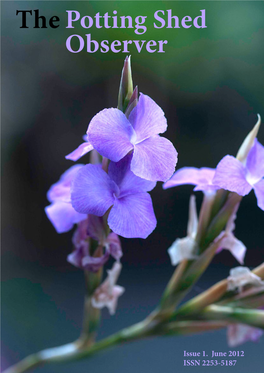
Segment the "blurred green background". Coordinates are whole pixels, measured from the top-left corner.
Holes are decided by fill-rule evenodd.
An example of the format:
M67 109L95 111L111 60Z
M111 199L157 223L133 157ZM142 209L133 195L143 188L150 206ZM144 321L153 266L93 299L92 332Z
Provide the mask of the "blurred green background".
M59 236L44 214L47 190L72 163L63 157L78 146L91 118L102 108L116 106L120 75L125 55L121 53L70 53L64 44L69 35L91 33L94 40L168 40L164 54L140 52L131 47L133 78L140 91L151 96L165 111L169 126L166 135L174 144L179 153L179 166L214 167L225 154L235 155L242 141L256 121L256 113L264 114L264 5L262 1L106 1L16 1L1 1L2 63L2 314L2 363L4 368L36 350L65 343L77 337L80 331L84 288L82 272L66 263L66 256L71 250L71 232ZM121 297L117 314L112 318L104 311L100 336L105 336L123 327L140 320L153 309L173 271L166 250L176 238L186 235L188 203L191 187L185 187L164 191L160 185L151 193L158 222L157 230L146 240L122 240L124 254L123 261L124 267L119 283L127 288L125 294ZM213 334L146 341L122 347L86 361L68 365L39 368L40 372L101 372L104 368L110 373L139 371L157 373L163 370L169 373L190 371L190 367L183 367L183 350L198 351L208 348L220 351L228 351L224 330ZM258 265L264 259L263 212L257 208L255 197L252 193L242 201L237 221L236 235L248 248L245 264L250 267ZM146 16L147 33L137 36L132 29L84 29L79 26L74 29L67 29L67 10L78 10L82 16L117 11L117 15ZM206 9L206 29L153 29L154 11L169 9L180 18L189 15L193 18L200 14L200 9ZM223 252L215 257L213 264L193 291L194 295L217 280L227 276L231 267L238 265L228 252ZM233 372L247 373L252 369L259 373L263 367L263 339L259 344L248 343L240 348L245 351L245 358L232 368ZM56 29L34 29L31 17L28 29L21 29L21 16L14 15L19 10L39 9L40 14L49 18L55 15L60 17L60 26ZM264 143L264 128L259 133L259 140ZM200 204L202 198L199 192L197 198ZM203 369L196 367L198 373Z

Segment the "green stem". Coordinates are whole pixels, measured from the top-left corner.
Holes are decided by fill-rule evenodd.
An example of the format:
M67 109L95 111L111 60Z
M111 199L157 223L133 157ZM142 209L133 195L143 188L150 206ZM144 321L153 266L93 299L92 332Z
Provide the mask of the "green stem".
M214 242L203 254L201 254L196 261L185 261L181 262L174 273L173 277L165 291L163 296L159 307L156 312L155 318L159 318L164 319L171 316L175 308L179 303L186 295L192 288L209 265L214 256L219 244Z
M207 233L204 239L201 243L201 249L202 251L206 249L224 229L227 223L235 208L241 201L242 197L239 195L235 193L230 193L225 204L221 209L219 212L213 219L207 230Z
M221 301L225 295L227 291L227 279L224 279L211 287L197 296L193 298L184 304L174 313L173 318L176 319L181 316L194 315L198 313L203 309L211 304ZM243 306L246 306L247 302L252 307L256 308L261 305L261 300L257 294L256 297L256 303L253 302L254 293L252 295L245 299L241 297L241 305L243 301ZM251 271L258 276L263 280L264 278L264 263L263 263ZM232 302L234 297L231 294L231 298L229 297L225 299L228 302ZM239 297L236 296L235 300Z
M264 311L252 309L234 308L226 306L211 305L211 306L206 307L204 311L200 315L201 318L205 320L224 320L233 322L246 324L251 326L264 329Z
M84 307L83 326L82 333L80 337L79 342L84 346L89 346L93 344L95 340L100 321L100 317L101 313L100 309L94 308L91 300L94 293L96 289L100 286L102 278L103 269L102 268L95 273L90 272L85 270L86 293ZM102 248L98 247L99 250L97 252L98 256L102 255Z
M213 204L211 212L210 221L214 220L213 219L221 209L224 205L230 193L226 190L222 189L219 189L216 193L215 199Z
M29 356L20 362L6 370L4 373L25 373L36 367L49 363L61 363L78 360L90 357L95 354L103 350L125 343L149 337L164 335L184 335L202 332L222 328L227 326L229 322L223 321L181 321L168 324L158 325L147 319L130 327L126 328L115 334L96 343L89 347L81 345L78 341L70 344L41 351L35 354Z
M121 331L90 346L84 344L79 340L73 343L58 347L47 349L31 355L21 361L15 365L9 368L2 373L22 373L27 372L38 366L50 363L61 363L86 358L102 350L124 343L143 338L149 335L151 335L154 328L147 320L134 325Z
M165 324L160 327L160 335L167 335L165 336L174 335L186 335L199 333L221 329L227 327L229 323L226 321L203 321L190 320L186 321L180 321L170 322Z
M224 192L217 195L218 205L219 206L226 200L225 204L211 222L209 218L208 220L209 227L205 231L205 226L199 222L199 229L202 228L204 237L199 248L200 256L195 260L185 260L180 263L176 269L169 283L164 292L158 307L151 316L154 320L158 319L163 321L169 318L178 304L187 294L192 288L207 268L212 260L219 246L219 242L214 242L215 238L222 232L238 203L240 202L242 197L234 193L229 193L227 200ZM198 237L202 238L198 230ZM210 206L212 206L212 202L211 200Z

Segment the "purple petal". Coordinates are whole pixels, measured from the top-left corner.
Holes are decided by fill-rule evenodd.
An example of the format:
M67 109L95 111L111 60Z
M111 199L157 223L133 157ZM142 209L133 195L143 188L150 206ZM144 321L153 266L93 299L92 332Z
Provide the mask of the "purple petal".
M235 347L240 345L248 341L252 341L255 342L259 340L259 339L263 334L263 330L257 328L242 324L231 324L230 326L229 324L227 331L228 345L231 347Z
M90 143L86 142L84 143L83 143L76 149L65 157L67 159L74 161L78 160L80 158L92 150L93 150L93 146Z
M254 190L257 200L258 207L264 210L264 178L254 185Z
M83 251L82 247L77 247L79 248L75 248L73 252L67 256L67 261L71 264L78 268L82 268Z
M103 217L101 217L93 215L88 215L87 234L89 236L95 240L99 241L101 243L104 241L105 237L104 226L104 222Z
M108 219L108 223L110 228L117 234L124 237L129 238L145 238L155 229L156 225L156 218L153 209L151 198L149 194L145 193L140 193L132 195L128 195L122 198L116 200L114 205L110 212Z
M209 168L202 168L200 169L192 167L185 167L176 171L175 173L163 186L164 189L186 184L195 185L204 188L205 191L209 187L211 187L216 188L212 186L212 180L214 176L215 172L215 169Z
M86 251L85 249L84 251L82 246L80 247L75 249L72 253L67 256L67 261L76 267L84 269L92 272L96 272L106 263L109 258L109 252L105 252L105 254L100 257L93 257L89 255Z
M256 139L255 142L249 153L247 158L247 162L246 166L248 170L250 175L248 175L248 182L252 185L264 177L264 148Z
M88 221L88 217L86 215L86 219L80 222L77 227L74 233L72 238L72 242L75 248L79 248L81 247L84 254L82 255L87 255L89 252L89 238L87 232Z
M52 185L47 194L47 198L50 202L59 201L70 202L71 200L70 195L70 191L71 183L73 179L77 173L83 166L84 165L78 164L71 167L65 172L61 175L61 177L58 182Z
M246 171L242 163L232 156L227 155L220 161L216 169L215 175L213 179L213 183L223 189L231 191L243 196L247 195L251 191L252 187L247 181L246 178Z
M166 181L170 178L174 171L177 161L177 153L173 145L170 141L163 137L157 135L150 138L144 141L139 144L135 145L133 156L131 163L131 169L134 174L144 179L155 181Z
M129 122L124 113L117 109L112 108L110 109L105 109L101 111L92 119L90 123L87 131L88 137L90 142L97 151L103 156L115 162L119 161L122 158L130 151L134 148L130 141L131 137L135 136L134 131L132 126Z
M74 224L86 219L86 215L78 213L72 206L70 203L58 201L50 205L45 208L45 211L49 219L58 233L61 233L66 232L72 229Z
M108 235L107 240L107 242L109 246L109 251L112 257L118 261L119 261L123 254L120 240L118 236L118 235L113 232L112 232Z
M72 204L76 211L81 213L92 214L98 216L103 216L108 209L113 205L114 201L114 193L119 193L118 189L116 185L110 178L106 172L98 165L88 164L81 169L78 173L74 179L72 183L72 192L71 194Z
M135 131L137 136L136 138L138 142L142 141L152 136L156 135L160 133L164 133L167 129L167 121L165 117L162 109L148 96L141 93L139 99L137 106L133 109L129 116L129 120L133 127Z
M217 190L220 189L217 185L209 184L201 184L197 186L192 190L196 191L211 192L212 192L212 193Z
M92 272L96 272L108 261L109 257L109 252L106 251L105 254L100 257L92 257L89 255L85 256L82 260L82 268Z
M132 157L132 154L129 154L117 163L111 162L109 166L108 173L110 177L118 186L120 190L120 197L127 194L131 194L150 191L156 186L156 182L145 180L137 176L130 170L130 166Z

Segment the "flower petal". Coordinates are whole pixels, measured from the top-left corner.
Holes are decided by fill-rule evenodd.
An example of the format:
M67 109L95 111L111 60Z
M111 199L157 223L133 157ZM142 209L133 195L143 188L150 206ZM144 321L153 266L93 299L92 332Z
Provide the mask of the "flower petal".
M264 148L256 139L254 143L254 144L250 151L248 155L247 160L246 166L250 174L250 179L257 180L257 181L264 177Z
M117 285L115 285L112 290L112 294L111 295L105 294L101 291L94 295L91 300L92 304L94 308L102 309L103 307L107 307L109 311L110 315L114 315L117 307L118 298L124 293L125 289L124 287Z
M259 339L263 334L263 330L257 328L242 324L231 324L230 326L229 324L227 331L228 345L231 347L235 347L249 341L257 342Z
M80 222L77 227L73 235L72 239L72 243L75 248L81 248L82 250L82 255L88 255L89 253L89 237L87 233L88 218L86 215L86 219Z
M109 247L109 251L112 257L118 261L120 260L120 259L123 255L120 239L119 239L118 235L113 232L111 232L108 236L106 242L107 243Z
M96 272L108 261L109 257L109 252L107 251L106 250L105 254L99 257L93 257L89 255L84 256L82 259L82 268L89 271L94 272Z
M93 146L88 142L84 142L86 143L83 143L76 149L72 152L66 156L64 157L67 159L74 161L78 160L80 158L92 150L93 150Z
M70 191L71 183L73 179L77 173L83 166L82 164L78 164L71 167L65 172L62 174L58 182L52 185L49 190L47 194L47 198L50 202L59 201L70 202L71 200L70 195Z
M133 109L128 118L134 129L136 133L137 142L142 141L152 136L156 135L160 133L164 133L167 129L167 121L165 117L162 109L148 96L141 93L139 99L137 106Z
M196 241L192 238L187 236L187 237L179 239L176 239L176 240L171 246L168 250L172 265L176 266L178 264L183 260L186 259L190 260L195 259L195 257L194 253L197 247L197 245Z
M89 141L93 146L102 156L106 157L112 161L116 162L123 158L127 153L133 149L133 146L130 141L131 137L135 136L134 131L132 126L129 122L124 113L120 110L113 108L108 109L104 109L94 116L89 125L87 132Z
M247 181L246 178L246 170L242 164L237 159L232 156L227 155L220 161L216 169L215 175L213 179L213 184L215 184L221 188L231 191L243 196L247 195L251 191L252 187Z
M264 178L254 185L254 191L257 198L257 201L258 207L264 210Z
M139 144L135 145L132 159L131 164L131 169L134 174L144 179L155 181L164 181L168 180L174 171L177 161L177 153L173 145L170 141L163 137L157 136L150 137L150 138L144 141Z
M81 247L77 248L75 248L73 252L67 256L67 261L71 264L78 268L82 268L82 264L83 252Z
M191 195L189 205L189 216L187 228L187 235L192 238L195 239L197 234L198 228L198 219L196 203L196 199L194 195Z
M246 248L244 244L239 240L231 233L229 234L221 240L221 246L217 251L217 253L221 252L224 249L229 250L231 254L235 257L240 264L244 264L244 260L246 252Z
M181 185L189 184L199 186L203 189L198 189L201 190L207 190L209 186L212 186L212 180L214 176L215 172L215 169L209 168L200 168L200 169L192 167L185 167L176 171L174 175L163 185L164 190L165 189Z
M86 219L86 215L78 213L72 206L70 203L58 201L50 205L45 208L45 211L49 219L58 233L61 233L66 232L72 229L74 224Z
M93 215L89 214L88 217L86 232L88 236L89 236L103 245L106 237L105 238L105 233L104 228L105 230L103 217Z
M140 193L132 195L128 195L122 198L116 200L114 205L110 212L108 219L108 223L110 228L117 234L124 237L129 238L145 238L155 229L156 225L156 218L153 209L151 198L149 194L145 193Z
M120 274L122 267L119 262L115 262L111 270L108 270L108 275L104 282L96 289L91 300L93 307L101 309L106 306L112 316L115 312L118 298L123 294L125 290L123 287L116 285L117 280Z
M108 173L111 179L116 183L120 190L120 197L128 194L132 194L142 192L146 192L151 190L156 186L156 182L151 181L143 179L137 176L130 170L130 166L132 157L132 154L129 154L117 163L110 162L109 166Z
M252 272L251 272L249 268L240 266L238 267L232 268L230 271L230 275L227 279L228 284L227 289L228 290L235 290L237 287L239 292L241 292L242 291L244 286L247 285L259 286L264 285L264 283L259 276L256 275Z
M81 169L78 173L74 179L72 183L72 192L71 194L72 204L76 211L81 213L92 214L98 216L103 216L108 209L113 205L115 199L113 194L119 192L117 187L115 183L111 180L107 173L98 165L88 164Z

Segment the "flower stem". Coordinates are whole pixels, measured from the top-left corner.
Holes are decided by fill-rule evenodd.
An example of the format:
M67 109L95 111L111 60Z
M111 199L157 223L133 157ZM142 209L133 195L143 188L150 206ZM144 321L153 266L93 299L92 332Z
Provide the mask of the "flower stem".
M127 342L146 337L147 335L151 335L153 327L148 321L144 321L125 329L107 338L92 345L84 344L79 340L69 344L58 347L47 349L31 355L27 357L18 363L4 371L3 373L22 373L27 372L38 366L50 363L61 363L86 358L102 350Z
M203 252L215 239L224 229L229 219L237 205L241 202L242 197L239 195L235 193L230 193L224 205L213 219L207 230L207 234L205 236L204 240L200 243L200 247Z
M227 321L243 323L251 326L264 329L264 311L262 310L249 309L239 308L234 308L226 306L212 305L205 308L205 309L201 314L201 319L212 320L227 320Z
M79 343L84 346L89 346L93 344L95 340L100 321L100 317L101 313L99 309L93 307L91 299L95 291L99 286L101 282L102 278L103 269L102 268L95 273L90 272L85 270L86 293L84 305L84 313L83 328L82 333L79 339ZM98 255L101 255L100 251Z
M184 317L197 314L203 309L211 304L216 302L220 300L224 296L227 291L227 279L225 279L212 286L212 287L193 298L180 307L173 315L171 319L177 319L180 317ZM264 279L264 262L262 264L251 271L262 279Z
M29 356L2 373L24 373L29 371L36 367L49 363L61 363L70 361L74 361L90 357L95 354L103 350L125 343L149 337L164 335L184 335L202 332L222 328L228 325L228 321L182 321L159 325L149 321L151 320L147 319L130 327L124 329L96 343L89 347L81 345L79 341L62 346L48 349Z

